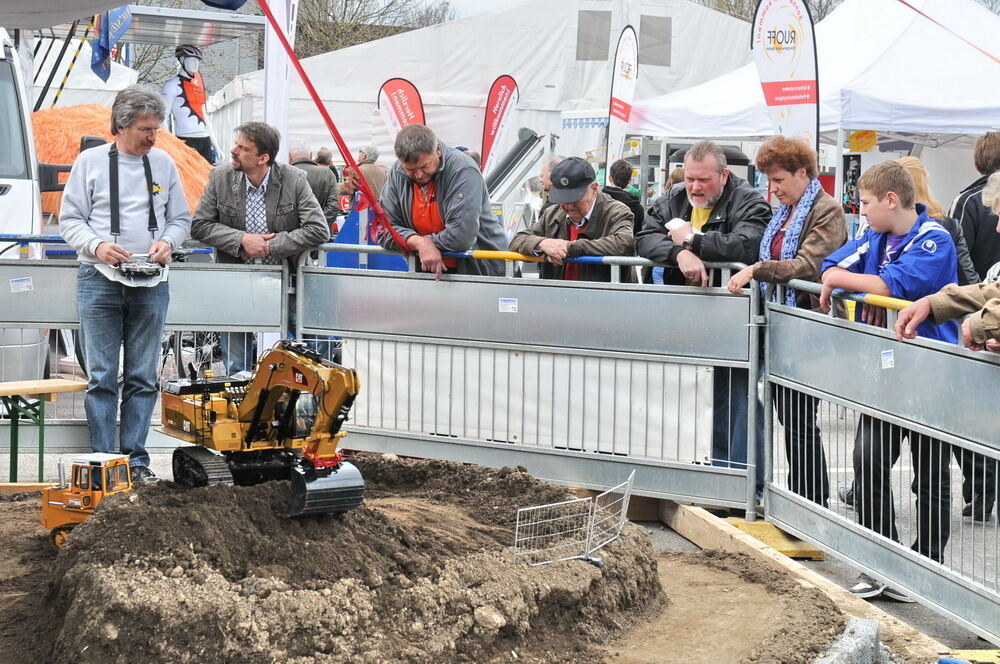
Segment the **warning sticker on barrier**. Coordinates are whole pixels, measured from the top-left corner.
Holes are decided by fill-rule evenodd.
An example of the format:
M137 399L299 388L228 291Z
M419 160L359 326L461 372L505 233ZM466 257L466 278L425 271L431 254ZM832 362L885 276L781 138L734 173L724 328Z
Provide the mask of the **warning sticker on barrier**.
M33 282L31 277L24 277L20 278L10 279L10 290L12 293L27 292L33 291Z

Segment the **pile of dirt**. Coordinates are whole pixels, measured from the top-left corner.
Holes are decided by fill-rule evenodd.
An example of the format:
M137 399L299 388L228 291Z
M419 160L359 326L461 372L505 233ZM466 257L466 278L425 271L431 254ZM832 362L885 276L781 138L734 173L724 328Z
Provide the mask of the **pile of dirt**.
M345 514L282 519L287 484L276 482L254 487L209 487L188 491L167 482L106 501L96 515L77 528L56 561L47 603L49 632L35 643L52 645L50 650L33 654L39 662L269 662L437 663L517 661L559 663L597 660L594 644L610 639L662 603L656 560L645 532L629 524L619 540L602 550L603 569L579 560L535 567L513 562L509 550L517 507L563 500L566 491L538 481L518 469L493 470L475 466L364 455L355 459L369 485L365 506Z

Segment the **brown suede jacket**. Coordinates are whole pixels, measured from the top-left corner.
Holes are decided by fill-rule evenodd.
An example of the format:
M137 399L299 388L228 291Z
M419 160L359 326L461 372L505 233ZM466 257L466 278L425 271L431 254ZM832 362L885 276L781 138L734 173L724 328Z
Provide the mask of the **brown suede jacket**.
M928 297L931 307L931 315L935 323L939 324L972 312L970 319L970 331L974 342L981 345L989 339L1000 340L1000 282L960 286L953 284L946 286L937 293Z
M580 233L579 239L568 244L568 257L573 258L581 256L633 256L633 214L627 206L602 192L598 192L593 211L589 221ZM546 238L569 240L569 218L557 204L548 208L531 228L519 231L510 242L510 250L527 255L537 254L537 245ZM579 276L582 281L611 281L611 268L605 265L579 264ZM541 278L562 279L564 267L547 262L541 265ZM622 269L623 281L631 281L632 268Z
M847 240L847 226L842 210L833 198L825 192L821 192L816 198L800 234L797 252L795 258L784 260L765 260L756 264L752 275L759 281L782 284L792 279L818 281L823 259L841 247ZM805 293L799 293L797 304L800 308L818 308L818 298Z

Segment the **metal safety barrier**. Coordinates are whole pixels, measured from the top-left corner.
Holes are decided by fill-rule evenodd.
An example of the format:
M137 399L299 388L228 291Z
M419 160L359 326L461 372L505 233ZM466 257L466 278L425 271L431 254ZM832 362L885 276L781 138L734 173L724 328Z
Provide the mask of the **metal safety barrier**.
M898 341L891 331L771 302L767 304L767 345L763 372L765 413L765 449L771 470L766 495L766 519L842 558L870 576L917 599L987 639L1000 644L1000 526L991 514L997 492L998 447L995 388L1000 372L1000 355L979 353L933 340ZM836 294L868 306L902 308L907 302L863 294ZM818 284L794 282L797 289L818 293ZM964 506L972 505L971 513L963 517Z
M730 380L733 375L756 375L756 328L750 322L752 294L736 296L721 288L696 289L642 284L568 282L450 275L440 282L428 274L302 266L298 269L298 333L343 337L344 363L358 370L363 386L352 412L350 447L500 466L523 464L538 477L582 487L599 488L615 484L623 463L636 466L635 491L640 494L743 509L754 514L754 461L730 451L730 427L745 421L749 381ZM330 251L385 252L378 247L323 245ZM640 258L614 257L624 267L652 264ZM714 270L728 272L743 265L709 265Z

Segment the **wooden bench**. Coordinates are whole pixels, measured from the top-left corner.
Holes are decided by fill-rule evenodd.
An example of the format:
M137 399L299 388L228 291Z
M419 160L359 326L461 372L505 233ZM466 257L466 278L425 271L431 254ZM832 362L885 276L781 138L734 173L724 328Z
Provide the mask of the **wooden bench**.
M43 481L44 463L44 435L45 401L56 401L58 393L83 391L88 386L86 382L62 379L44 379L38 380L0 382L0 400L10 418L10 482L17 482L17 464L19 437L19 421L22 417L38 425L38 461L39 481ZM37 399L35 403L28 401L29 397Z

